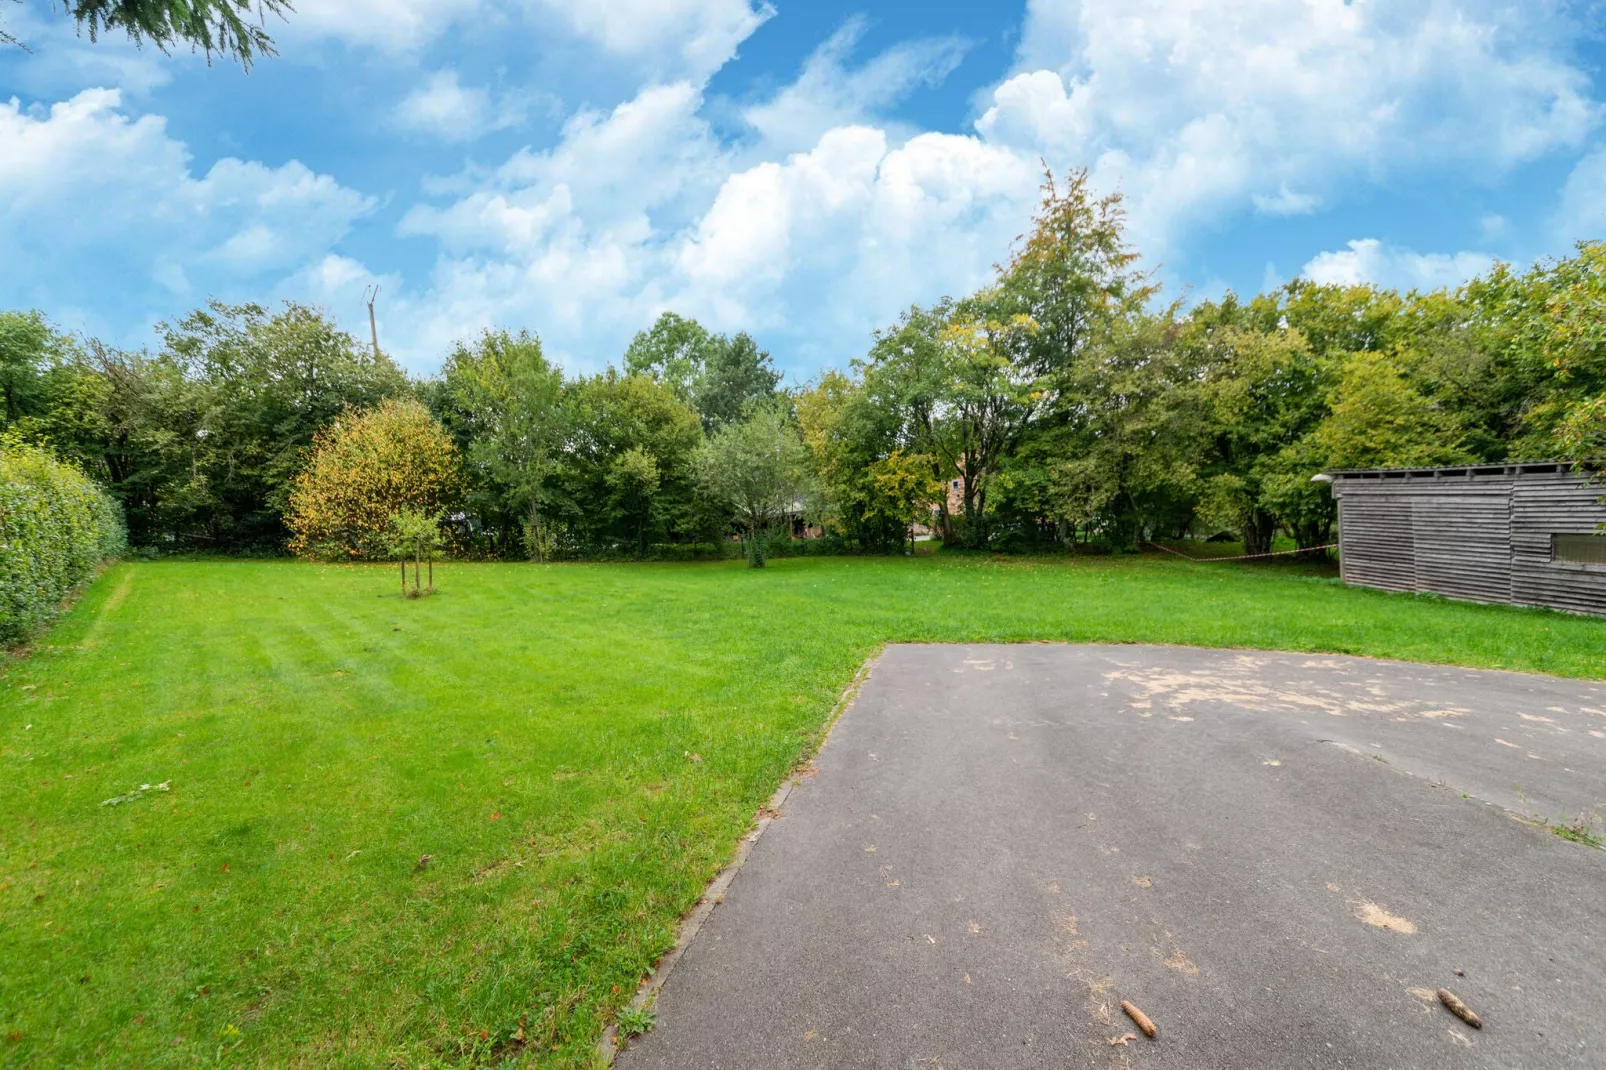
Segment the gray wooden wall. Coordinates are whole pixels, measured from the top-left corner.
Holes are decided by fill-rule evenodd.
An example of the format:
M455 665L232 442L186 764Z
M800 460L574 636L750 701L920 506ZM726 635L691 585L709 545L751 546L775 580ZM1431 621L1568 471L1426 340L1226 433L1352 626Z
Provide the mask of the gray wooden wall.
M1606 506L1599 502L1606 488L1558 465L1427 470L1407 473L1335 473L1332 490L1339 504L1340 560L1344 582L1396 591L1435 592L1455 599L1542 606L1589 614L1606 614L1606 568L1551 561L1551 534L1594 534L1606 519Z

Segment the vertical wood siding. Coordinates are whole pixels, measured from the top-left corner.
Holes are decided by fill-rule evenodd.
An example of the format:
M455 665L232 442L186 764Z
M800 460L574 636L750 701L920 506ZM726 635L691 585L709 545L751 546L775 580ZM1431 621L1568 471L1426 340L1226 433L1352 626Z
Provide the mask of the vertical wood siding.
M1606 488L1576 473L1560 471L1451 469L1405 475L1337 474L1332 489L1339 503L1341 573L1345 582L1395 591L1435 592L1454 599L1551 607L1574 612L1606 615L1606 569L1552 561L1552 534L1595 534L1606 519L1606 506L1599 502Z

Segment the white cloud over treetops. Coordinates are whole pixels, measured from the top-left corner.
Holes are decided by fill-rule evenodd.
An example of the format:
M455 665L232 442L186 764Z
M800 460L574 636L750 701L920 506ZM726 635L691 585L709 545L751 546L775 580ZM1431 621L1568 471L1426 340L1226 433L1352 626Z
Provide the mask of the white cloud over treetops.
M1496 259L1491 255L1473 252L1461 252L1454 254L1421 253L1388 245L1377 239L1369 238L1349 241L1345 250L1323 252L1312 258L1301 271L1301 275L1320 284L1353 285L1369 283L1402 290L1428 291L1441 288L1454 288L1490 268Z

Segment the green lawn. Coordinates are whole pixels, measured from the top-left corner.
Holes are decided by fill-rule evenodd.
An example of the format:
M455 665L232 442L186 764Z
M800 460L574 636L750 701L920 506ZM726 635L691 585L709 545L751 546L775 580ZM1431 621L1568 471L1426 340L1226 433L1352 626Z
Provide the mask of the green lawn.
M1606 677L1606 624L1594 620L1345 589L1329 576L1297 566L1191 564L1171 558L1001 560L938 555L908 559L786 559L754 572L735 562L683 565L449 565L438 569L439 597L404 602L391 568L216 562L123 563L108 571L29 658L4 666L0 696L0 1064L467 1066L512 1059L571 1066L587 1060L601 1029L672 939L676 924L790 766L811 748L855 668L884 641L1136 641L1340 652ZM113 807L102 800L164 781L169 786Z

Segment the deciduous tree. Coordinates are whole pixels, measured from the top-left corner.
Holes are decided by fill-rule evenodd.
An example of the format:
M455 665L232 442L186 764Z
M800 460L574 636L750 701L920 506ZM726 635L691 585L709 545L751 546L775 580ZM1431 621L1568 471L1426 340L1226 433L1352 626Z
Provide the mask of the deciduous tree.
M387 560L393 550L392 518L405 510L429 516L442 516L459 502L460 472L457 452L449 435L422 404L412 399L392 399L366 411L350 411L318 434L305 466L294 480L287 520L292 533L290 549L299 556L340 560Z

